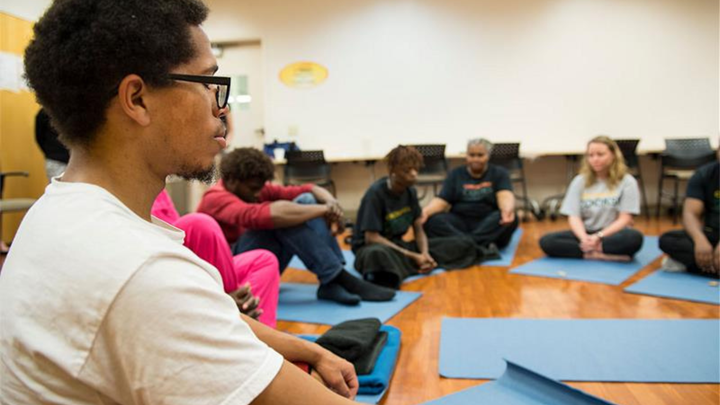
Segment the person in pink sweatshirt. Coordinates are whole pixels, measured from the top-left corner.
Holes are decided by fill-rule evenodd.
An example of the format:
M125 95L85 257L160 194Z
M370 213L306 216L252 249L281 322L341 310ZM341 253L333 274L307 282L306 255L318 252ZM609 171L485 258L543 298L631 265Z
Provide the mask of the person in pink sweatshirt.
M279 280L278 261L272 252L261 249L252 250L233 256L220 227L212 217L201 213L192 213L180 217L167 191L163 190L154 201L151 212L153 216L185 231L184 245L200 257L218 269L222 278L225 292L234 298L242 312L257 319L268 326L275 327L279 288Z
M223 156L220 168L222 180L205 193L198 208L198 212L206 213L217 221L235 254L242 253L261 248L273 252L278 259L281 273L295 254L318 277L320 284L317 293L318 298L337 302L347 305L358 305L361 300L372 301L390 301L396 296L393 290L372 284L353 276L344 269L345 262L335 236L342 230L343 212L338 202L327 190L312 184L297 186L281 186L270 182L274 177L274 164L262 151L251 148L239 148Z

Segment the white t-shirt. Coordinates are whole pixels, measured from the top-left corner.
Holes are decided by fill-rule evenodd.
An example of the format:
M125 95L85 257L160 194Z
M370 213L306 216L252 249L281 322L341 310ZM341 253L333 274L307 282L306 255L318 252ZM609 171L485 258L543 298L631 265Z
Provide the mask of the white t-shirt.
M54 180L45 193L26 214L0 275L0 396L3 404L247 404L263 391L276 376L283 362L280 355L257 339L247 324L241 320L235 302L224 293L218 271L182 245L183 232L160 221L150 223L137 216L106 190L84 183L65 183Z
M632 175L626 174L615 188L610 189L605 181L598 180L589 187L585 187L585 178L582 174L575 177L568 188L560 211L562 215L573 216L579 216L583 221L587 231L599 231L613 223L622 212L638 215L640 211L640 203L638 183Z

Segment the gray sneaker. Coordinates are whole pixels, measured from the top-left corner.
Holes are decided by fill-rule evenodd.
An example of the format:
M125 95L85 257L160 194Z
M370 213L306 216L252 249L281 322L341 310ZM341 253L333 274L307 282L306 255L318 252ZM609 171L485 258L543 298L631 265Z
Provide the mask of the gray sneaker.
M661 270L668 272L682 272L687 270L686 266L682 263L666 255L663 260L661 266Z

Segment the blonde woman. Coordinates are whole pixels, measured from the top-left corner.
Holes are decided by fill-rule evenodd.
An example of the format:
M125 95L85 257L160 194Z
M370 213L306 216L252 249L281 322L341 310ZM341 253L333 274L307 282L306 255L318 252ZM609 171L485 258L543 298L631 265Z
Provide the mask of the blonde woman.
M640 213L639 189L636 181L632 175L628 174L624 159L616 143L607 136L598 136L589 141L580 173L571 182L561 208L561 213L567 216L571 230L547 234L540 239L540 246L548 256L559 257L619 261L629 261L642 246L643 236L640 232L632 228L633 216Z

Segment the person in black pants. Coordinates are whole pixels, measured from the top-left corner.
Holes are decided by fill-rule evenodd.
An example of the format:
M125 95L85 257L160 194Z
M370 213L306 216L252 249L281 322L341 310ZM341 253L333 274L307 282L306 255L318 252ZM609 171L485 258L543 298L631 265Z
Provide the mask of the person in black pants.
M688 272L696 273L716 277L720 277L720 204L720 162L716 161L703 166L697 170L688 182L686 197L683 207L683 222L684 230L670 231L662 235L659 241L660 248L674 260L682 264Z
M439 196L434 198L423 211L425 221L424 228L429 238L440 237L469 235L478 246L487 247L492 244L500 248L508 245L513 233L518 228L518 221L515 215L515 200L509 173L503 168L488 163L492 149L492 143L484 139L475 139L468 142L466 164L451 171L445 181Z
M540 247L548 256L556 257L619 261L629 261L642 246L644 236L638 231L631 228L633 216L639 214L640 208L639 191L637 183L633 176L627 173L622 153L616 143L606 136L597 136L589 142L580 173L571 182L561 208L561 213L568 216L568 220L571 230L551 233L541 237Z
M429 272L438 265L430 253L428 241L421 223L421 210L414 185L423 162L422 155L413 147L400 145L392 150L387 157L389 176L377 180L366 192L362 199L352 239L352 249L356 256L355 266L368 282L398 289L403 279L411 275ZM402 238L412 226L416 240L407 243Z

